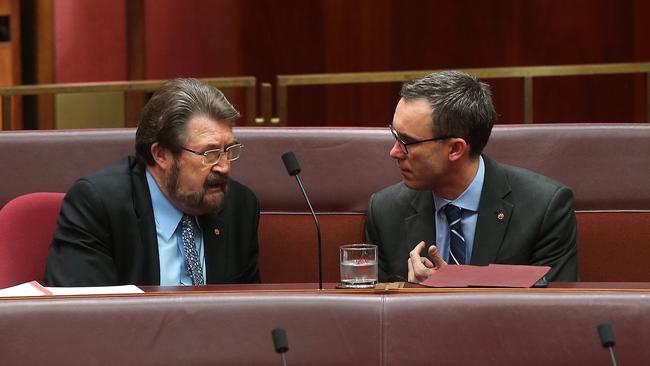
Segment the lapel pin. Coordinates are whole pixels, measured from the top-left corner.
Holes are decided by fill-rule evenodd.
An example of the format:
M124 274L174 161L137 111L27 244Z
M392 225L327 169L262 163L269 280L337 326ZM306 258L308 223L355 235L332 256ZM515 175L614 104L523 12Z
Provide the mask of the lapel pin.
M219 228L215 228L214 231L215 236L220 236L220 232Z
M505 214L502 212L498 212L497 215L497 220L501 221L502 220L505 218Z

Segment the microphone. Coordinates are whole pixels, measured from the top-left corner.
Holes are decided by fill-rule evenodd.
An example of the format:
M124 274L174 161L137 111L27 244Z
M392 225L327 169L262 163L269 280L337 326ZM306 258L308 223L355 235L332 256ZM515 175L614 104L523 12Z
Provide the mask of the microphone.
M299 174L301 170L298 162L293 152L287 152L282 155L282 159L289 176L295 176L300 188L307 203L314 220L317 229L318 245L317 249L318 251L318 268L319 290L323 290L322 281L323 276L322 273L322 259L321 238L321 234L319 222L298 174Z
M274 328L271 333L274 345L275 351L280 354L281 358L282 366L286 366L286 361L285 354L288 350L288 343L286 333L283 328Z
M613 331L611 325L606 323L597 325L599 326L597 327L602 346L608 348L609 350L612 365L617 366L617 364L613 349L615 343Z

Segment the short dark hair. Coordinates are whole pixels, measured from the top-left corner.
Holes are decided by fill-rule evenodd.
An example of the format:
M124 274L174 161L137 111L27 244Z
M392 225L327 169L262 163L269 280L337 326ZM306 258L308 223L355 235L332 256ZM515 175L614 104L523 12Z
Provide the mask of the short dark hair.
M196 79L188 78L180 78L168 81L156 91L144 107L136 133L136 139L135 144L136 156L140 162L150 165L155 164L151 151L151 146L157 142L160 146L178 154L187 140L186 129L186 124L193 116L202 116L222 122L233 123L241 114L233 107L220 90Z
M406 100L424 98L428 100L433 110L432 117L432 127L434 136L454 136L463 138L470 146L470 156L479 156L488 141L494 124L496 120L496 114L493 104L489 85L481 82L476 78L468 74L457 71L444 71L430 74L422 78L409 81L403 84L399 95Z

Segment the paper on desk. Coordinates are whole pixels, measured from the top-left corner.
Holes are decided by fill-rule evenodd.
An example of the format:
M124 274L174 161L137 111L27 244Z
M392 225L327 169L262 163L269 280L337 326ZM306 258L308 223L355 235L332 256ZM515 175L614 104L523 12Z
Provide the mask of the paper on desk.
M502 287L525 288L531 287L546 274L550 270L550 266L509 265L491 264L487 266L461 265L449 265L443 266L420 285L430 287Z
M26 283L0 290L0 297L40 296L49 295L89 295L112 294L128 294L143 293L143 291L134 285L108 286L90 287L44 287L36 281L32 281Z
M120 286L111 286L89 287L44 287L48 290L54 295L89 295L112 294L129 294L144 293L144 291L134 285L122 285Z
M0 297L9 297L32 296L37 296L50 295L51 293L42 286L36 281L29 282L7 288L3 289L0 289Z

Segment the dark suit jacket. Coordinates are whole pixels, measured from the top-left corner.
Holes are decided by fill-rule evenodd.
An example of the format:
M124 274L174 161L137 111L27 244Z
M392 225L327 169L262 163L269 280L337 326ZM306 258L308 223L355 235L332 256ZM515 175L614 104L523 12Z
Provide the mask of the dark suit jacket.
M546 277L550 281L578 281L576 238L577 234L576 220L573 208L573 194L569 188L547 177L519 168L500 164L484 156L485 174L470 264L485 265L492 263L511 264L547 265L553 267ZM406 278L408 271L407 262L411 249L423 239L428 246L435 243L435 210L432 192L411 190L401 182L374 194L369 201L366 226L366 237L368 242L378 245L379 254L379 278L385 281L397 276ZM503 219L498 219L498 213L503 213Z
M65 196L48 256L45 282L51 286L88 286L130 284L143 285L160 285L159 257L156 230L151 200L146 178L145 168L131 156L111 166L76 181ZM248 283L259 282L257 229L259 220L259 205L256 197L248 188L231 179L222 210L199 217L205 245L206 283Z

